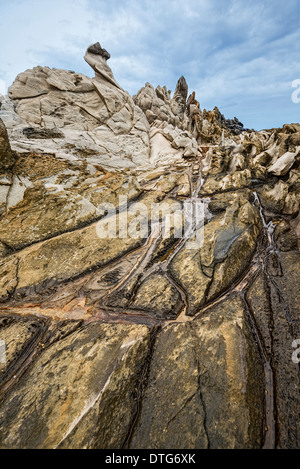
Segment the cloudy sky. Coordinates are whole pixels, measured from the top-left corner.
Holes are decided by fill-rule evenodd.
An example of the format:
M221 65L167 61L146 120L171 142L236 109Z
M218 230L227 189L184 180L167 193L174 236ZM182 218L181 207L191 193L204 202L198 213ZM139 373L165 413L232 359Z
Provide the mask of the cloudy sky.
M134 94L148 81L155 86L164 85L173 91L179 77L183 74L188 82L190 92L194 90L202 108L211 109L216 105L227 118L237 116L247 127L256 129L276 127L300 120L300 104L292 103L292 83L298 79L300 84L300 0L175 0L0 0L0 93L6 90L18 73L38 65L67 69L93 76L93 72L83 59L87 46L98 41L112 56L109 62L116 79L123 88Z

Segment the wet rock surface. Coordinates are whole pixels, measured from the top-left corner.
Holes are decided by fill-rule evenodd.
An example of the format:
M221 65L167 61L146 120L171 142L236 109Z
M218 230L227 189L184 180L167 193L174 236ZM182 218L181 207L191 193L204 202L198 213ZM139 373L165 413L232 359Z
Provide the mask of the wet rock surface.
M38 67L20 74L10 88L8 97L0 96L0 448L151 448L158 449L233 448L300 448L299 410L299 364L293 359L293 343L300 339L299 294L299 198L300 124L258 132L245 130L237 119L227 120L218 109L203 112L194 92L189 95L185 77L179 78L174 95L164 87L153 88L148 82L133 98L118 85L107 62L110 54L97 43L89 47L84 58L96 73L94 79L69 71ZM201 203L202 219L194 221L196 203ZM182 231L183 213L186 226Z

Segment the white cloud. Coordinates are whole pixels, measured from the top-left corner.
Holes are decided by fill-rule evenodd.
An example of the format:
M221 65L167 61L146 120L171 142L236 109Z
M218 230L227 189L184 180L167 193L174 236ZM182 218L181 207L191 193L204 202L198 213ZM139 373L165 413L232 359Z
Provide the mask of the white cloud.
M19 72L40 64L52 67L72 69L89 75L93 73L83 59L86 47L97 40L112 54L110 63L117 81L131 93L135 93L147 81L174 89L178 78L184 73L191 88L197 91L199 100L207 107L222 106L237 115L249 116L248 126L260 126L260 119L263 111L265 121L269 118L271 127L277 119L275 111L277 99L286 100L285 115L279 118L288 121L296 114L295 107L291 107L289 84L293 79L300 77L300 71L297 64L299 56L299 13L299 0L290 0L284 3L280 0L254 0L250 3L240 0L149 0L14 0L0 0L0 41L6 46L0 48L0 76L9 86ZM256 116L245 107L252 103L258 105L264 99L264 108Z
M7 89L6 85L4 81L0 79L0 94L5 95L7 93Z

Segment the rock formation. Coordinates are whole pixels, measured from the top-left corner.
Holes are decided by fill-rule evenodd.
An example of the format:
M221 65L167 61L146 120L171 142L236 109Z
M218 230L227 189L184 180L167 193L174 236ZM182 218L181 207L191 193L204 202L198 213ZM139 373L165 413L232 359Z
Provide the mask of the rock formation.
M5 96L0 96L0 448L126 448L178 449L219 448L300 448L300 423L299 369L293 344L300 338L299 238L300 234L299 198L300 124L258 132L245 129L237 119L227 121L218 109L202 111L194 93L189 96L185 77L179 78L174 95L164 87L153 88L148 82L133 98L118 85L108 64L109 53L97 43L89 47L84 58L96 73L94 79L69 71L39 67L20 73ZM203 220L199 225L188 217L188 233L203 235L203 243L191 250L187 233L175 237L176 226L171 227L170 236L162 236L166 227L162 213L152 214L153 204L162 203L162 212L175 204L180 209L199 200L204 207ZM120 236L124 226L128 235L142 206L146 208L147 234ZM114 220L102 207L117 207L118 223L107 238L99 236L99 224Z

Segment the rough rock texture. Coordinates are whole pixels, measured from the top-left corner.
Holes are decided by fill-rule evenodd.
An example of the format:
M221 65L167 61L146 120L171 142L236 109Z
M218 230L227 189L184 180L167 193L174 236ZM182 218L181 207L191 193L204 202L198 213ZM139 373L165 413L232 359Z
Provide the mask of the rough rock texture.
M32 368L25 378L3 402L0 413L1 443L1 448L49 448L84 448L113 448L122 446L126 438L136 411L136 405L133 396L148 350L149 331L145 326L131 326L91 323L70 333L56 342L45 344L44 349L36 359ZM30 393L25 392L30 385ZM45 384L41 391L41 383Z
M5 172L7 170L11 169L14 163L14 156L11 149L8 137L6 128L1 119L0 120L0 170L1 172Z
M264 410L263 366L247 319L242 300L237 296L233 296L218 305L210 308L197 320L184 324L175 324L165 327L157 337L154 348L141 412L131 442L131 448L166 448L173 449L214 448L258 448L262 445Z
M300 448L299 410L299 365L294 358L294 341L300 340L299 295L299 247L300 227L299 200L300 124L293 124L260 132L245 130L237 119L226 119L217 108L203 112L194 92L189 94L185 77L179 78L174 94L159 85L155 90L148 82L133 98L118 85L108 64L109 54L98 42L89 47L84 57L95 73L94 79L69 71L39 67L20 73L9 89L9 96L0 96L0 448L146 448L165 449L228 448ZM203 211L200 221L193 211L200 201Z

